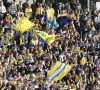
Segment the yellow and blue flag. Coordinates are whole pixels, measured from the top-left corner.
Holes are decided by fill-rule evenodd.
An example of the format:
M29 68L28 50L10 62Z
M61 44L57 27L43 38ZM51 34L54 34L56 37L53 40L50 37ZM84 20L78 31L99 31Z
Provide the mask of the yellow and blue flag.
M34 26L34 23L29 21L27 17L22 17L17 23L14 28L16 31L21 31L19 32L23 33L28 30L33 26Z
M47 74L47 78L52 81L56 81L60 80L71 70L72 66L68 64L62 63L58 61L57 61L53 67L49 70Z
M55 40L56 35L55 34L49 35L45 32L43 31L35 30L36 34L40 36L48 45L52 44Z
M59 26L59 24L57 23L55 18L50 19L52 20L48 20L49 28L52 29L52 28L57 29Z

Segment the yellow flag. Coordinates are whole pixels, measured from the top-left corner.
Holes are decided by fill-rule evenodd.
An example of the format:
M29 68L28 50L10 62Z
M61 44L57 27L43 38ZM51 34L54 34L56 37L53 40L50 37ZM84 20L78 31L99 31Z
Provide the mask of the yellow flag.
M27 17L22 17L15 26L14 29L21 32L22 33L23 33L29 29L33 26L34 26L34 23L30 22Z
M53 35L48 35L48 36L45 41L48 45L52 44L55 40L56 35L52 34Z
M38 34L36 35L38 35L49 45L55 41L55 39L56 35L55 34L49 35L45 32L37 30L34 31Z

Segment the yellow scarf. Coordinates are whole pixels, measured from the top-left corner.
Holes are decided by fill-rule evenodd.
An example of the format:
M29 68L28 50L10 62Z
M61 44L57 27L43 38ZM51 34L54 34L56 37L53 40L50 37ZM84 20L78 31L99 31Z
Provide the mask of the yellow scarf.
M24 41L21 37L20 40L20 45L24 44Z

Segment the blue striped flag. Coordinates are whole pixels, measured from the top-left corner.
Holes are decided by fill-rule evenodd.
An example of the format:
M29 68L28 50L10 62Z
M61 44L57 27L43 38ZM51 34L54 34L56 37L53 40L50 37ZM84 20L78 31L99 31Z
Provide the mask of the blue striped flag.
M51 71L48 71L47 76L49 80L53 81L57 81L63 78L70 70L72 66L68 64L62 63L58 61L57 61L55 65L49 70Z

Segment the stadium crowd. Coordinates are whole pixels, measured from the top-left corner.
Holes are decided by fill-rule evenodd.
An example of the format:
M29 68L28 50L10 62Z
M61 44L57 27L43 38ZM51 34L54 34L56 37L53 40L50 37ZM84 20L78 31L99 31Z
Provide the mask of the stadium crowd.
M79 2L75 3L74 0L73 1L73 2L64 3L62 2L58 3L58 4L54 2L50 3L46 3L45 0L42 0L41 3L37 3L36 0L33 0L33 3L31 3L27 0L23 4L22 1L19 1L19 4L16 4L16 1L14 0L10 3L6 0L2 0L1 2L0 0L0 90L100 90L100 10L99 12L95 6L93 10L91 10L87 7L83 10L80 3ZM16 30L14 30L14 27L20 18L24 16L26 11L27 12L31 12L32 10L32 15L30 19L32 21L35 23L34 29L41 30L42 30L51 34L53 33L57 35L54 42L50 45L48 45L38 36L31 29L22 34ZM67 15L74 12L76 19L73 19L65 25L63 27L55 29L54 28L50 29L48 28L48 24L44 19L45 14L48 9L51 9L55 11L54 17L58 18L57 17L61 14L65 14ZM47 77L47 73L57 60L67 64L73 64L73 67L70 72L67 73L65 77L64 77L60 80L56 82L50 82Z

